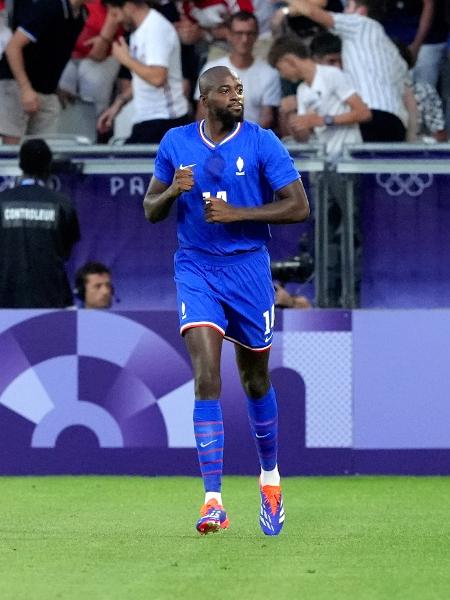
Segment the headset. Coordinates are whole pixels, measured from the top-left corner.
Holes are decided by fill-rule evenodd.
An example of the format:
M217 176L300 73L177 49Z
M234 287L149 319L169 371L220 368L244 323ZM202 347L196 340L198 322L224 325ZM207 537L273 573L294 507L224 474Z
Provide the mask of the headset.
M75 287L73 291L77 299L84 303L85 299L86 288L85 285L87 276L93 274L102 274L106 273L111 275L111 270L105 265L99 262L93 261L89 261L77 270L75 277ZM113 284L111 287L112 298L115 296L115 290ZM117 298L115 298L116 301L121 301Z

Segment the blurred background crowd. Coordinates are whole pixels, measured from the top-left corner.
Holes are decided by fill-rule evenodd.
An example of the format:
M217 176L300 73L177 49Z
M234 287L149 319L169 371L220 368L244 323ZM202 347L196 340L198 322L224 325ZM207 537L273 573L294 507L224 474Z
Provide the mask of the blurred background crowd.
M22 144L21 163L23 175L17 190L3 192L0 202L3 218L5 252L3 270L4 290L12 290L18 259L24 251L24 235L35 236L38 222L47 238L48 264L55 264L63 285L58 302L44 298L31 300L24 289L31 289L28 281L22 281L16 299L0 298L0 306L66 306L72 303L71 289L62 268L79 236L75 216L71 216L71 234L67 237L67 217L53 224L70 247L49 232L48 218L68 212L65 200L46 192L46 200L54 212L44 213L10 212L10 201L29 203L42 196L52 157L42 139L68 137L76 143L109 144L158 144L168 129L204 118L198 87L199 74L213 66L226 65L240 75L245 91L245 118L275 132L284 142L318 143L325 151L328 167L328 250L338 256L342 249L341 217L346 195L345 185L334 169L346 145L367 142L402 142L436 144L447 141L450 124L450 0L4 0L0 0L0 144ZM277 306L307 308L312 304L312 290L289 291L274 275ZM111 295L100 299L101 308L112 304L110 273L103 264L101 270L87 273L100 291ZM339 258L333 266L332 305L342 305ZM76 295L82 305L90 306L90 283L77 276ZM41 272L28 267L35 258L33 251L23 257L21 273ZM355 229L355 252L360 253L359 227ZM37 288L50 289L39 275ZM37 146L23 144L37 138ZM310 184L317 183L312 173ZM106 286L101 277L109 278Z
M280 137L300 141L316 140L325 143L331 157L340 151L343 143L363 141L446 141L450 123L449 1L445 0L292 0L283 3L266 0L7 0L0 0L0 137L3 144L18 143L26 135L68 134L81 135L96 143L158 143L168 128L202 118L197 81L201 71L213 65L226 64L241 76L246 94L246 118L274 130Z

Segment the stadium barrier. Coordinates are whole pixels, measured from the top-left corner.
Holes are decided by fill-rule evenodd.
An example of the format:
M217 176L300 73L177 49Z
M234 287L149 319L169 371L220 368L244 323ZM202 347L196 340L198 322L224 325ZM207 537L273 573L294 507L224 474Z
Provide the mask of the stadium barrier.
M357 306L368 308L378 307L391 308L438 308L449 306L450 292L450 266L447 259L450 249L450 144L368 144L348 146L337 166L337 173L344 178L346 190L343 214L343 306L349 308ZM355 212L359 223L359 232L362 239L360 264L360 298L356 294L355 257ZM329 306L326 297L322 306Z
M192 380L184 347L178 335L174 303L172 255L176 245L174 217L154 227L143 220L142 203L156 148L87 146L62 139L52 142L59 170L53 177L53 186L72 195L80 215L83 237L70 266L71 271L90 257L112 265L118 296L113 311L0 311L0 473L96 473L197 474L195 451L189 443ZM281 463L286 474L377 473L446 474L450 473L449 405L446 397L445 332L450 326L450 311L402 310L278 311L278 330L272 356L272 376L280 397ZM363 240L362 306L425 308L448 305L446 290L450 283L446 267L450 211L447 206L450 145L431 147L411 147L411 157L391 158L406 148L352 147L336 167L346 184L343 225L343 274L346 306L355 306L354 213L359 208ZM277 260L295 254L300 234L314 232L316 258L315 277L317 306L328 306L327 222L329 173L320 148L307 152L301 147L290 149L309 189L309 175L317 172L317 182L312 191L314 220L298 226L273 228L272 257ZM224 349L224 406L227 434L226 470L230 473L256 473L256 455L248 431L245 403L235 372L231 345ZM13 184L17 171L17 148L0 147L0 189Z
M0 474L69 474L92 473L161 475L197 475L197 459L192 427L192 403L194 388L189 358L178 330L178 320L175 311L96 311L83 309L60 311L38 310L0 310ZM409 474L450 474L450 444L446 331L450 334L450 311L407 311L315 310L278 312L271 361L271 376L279 398L280 416L280 466L284 475L315 475L372 473ZM257 456L249 430L246 400L237 375L233 345L226 342L222 353L222 400L226 440L225 469L226 474L257 474Z
M449 208L450 144L368 144L347 147L344 155L333 169L327 166L322 145L286 144L302 177L312 203L313 217L306 223L288 227L272 226L273 238L270 249L273 260L279 261L298 254L299 240L306 235L315 260L313 283L315 306L324 308L336 306L346 307L434 308L448 305L446 299L450 297L450 263L445 259L450 251L450 212ZM95 255L112 266L122 302L121 308L164 309L173 307L172 256L176 244L174 217L151 229L142 217L141 201L152 173L157 146L88 145L86 138L58 135L48 140L56 157L56 171L53 177L54 187L68 193L74 200L82 221L83 237L69 265L70 273L88 257ZM338 303L330 295L329 217L330 201L335 191L337 178L339 182L342 219L340 246L341 297ZM0 146L0 190L12 184L18 174L17 147ZM361 235L363 242L355 257L355 234Z

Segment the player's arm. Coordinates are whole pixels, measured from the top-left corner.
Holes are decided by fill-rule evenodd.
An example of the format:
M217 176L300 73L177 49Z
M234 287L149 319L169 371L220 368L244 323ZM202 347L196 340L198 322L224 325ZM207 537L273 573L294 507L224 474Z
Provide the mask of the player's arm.
M165 183L153 176L151 180L144 198L143 205L146 219L153 223L163 220L169 215L171 207L176 200L183 192L191 190L194 185L193 171L189 168L184 168L175 170L174 177L171 186Z
M285 224L301 222L307 219L310 213L309 203L302 183L299 179L283 187L276 192L276 201L261 206L253 207L238 207L217 198L210 197L205 204L205 218L207 222L214 223L227 223L239 221L255 221L276 224Z

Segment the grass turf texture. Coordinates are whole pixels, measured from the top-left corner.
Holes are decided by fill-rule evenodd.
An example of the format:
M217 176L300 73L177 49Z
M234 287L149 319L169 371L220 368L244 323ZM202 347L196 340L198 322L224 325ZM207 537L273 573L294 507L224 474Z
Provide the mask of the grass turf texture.
M278 538L264 537L258 526L259 495L256 478L226 477L224 483L224 501L231 519L231 529L201 537L193 528L203 496L200 480L186 478L88 477L30 478L0 478L0 599L5 600L88 600L233 599L378 600L447 600L450 596L450 478L392 478L386 477L332 478L286 478L283 483L287 518L284 530Z

